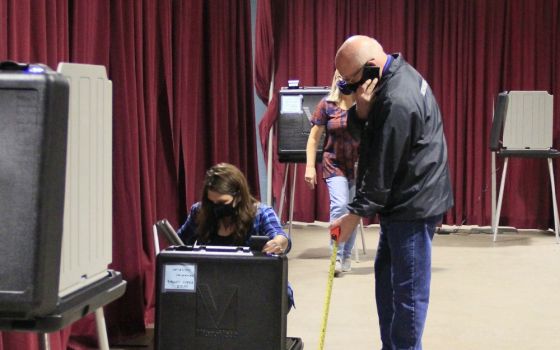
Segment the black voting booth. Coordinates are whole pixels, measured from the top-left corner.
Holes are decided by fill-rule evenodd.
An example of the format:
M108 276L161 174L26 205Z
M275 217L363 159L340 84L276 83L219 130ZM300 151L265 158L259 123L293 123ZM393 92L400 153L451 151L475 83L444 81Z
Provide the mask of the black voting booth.
M293 206L295 191L295 184L297 173L297 163L306 163L306 147L312 125L311 120L316 107L323 97L329 94L330 90L328 87L297 87L291 88L282 87L279 92L279 103L277 123L278 132L277 139L277 149L279 162L288 163L285 168L284 177L278 213L282 215L289 169L291 164L293 167L293 176L290 196L289 215L289 223L288 234L291 236L293 217ZM320 162L322 157L325 133L323 133L317 146L316 158L316 162ZM271 170L267 173L269 177L268 182L272 181Z
M229 350L294 350L303 349L302 339L286 337L286 325L288 303L287 296L287 258L283 256L269 255L251 251L249 247L173 246L159 253L157 258L156 297L155 348L159 350L190 349Z
M69 87L65 79L44 66L20 66L15 63L5 62L0 67L0 257L0 315L18 318L27 318L53 311L56 307L58 287L58 272L62 235L66 153L68 102Z
M281 88L279 92L280 105L277 123L278 131L278 158L280 162L299 163L306 163L306 147L311 127L310 121L318 103L329 93L330 89L323 87L304 87L295 89L289 88ZM324 133L319 143L317 151L317 161L322 160L322 152L324 140Z
M277 143L278 161L284 163L288 163L285 168L283 184L279 204L278 212L281 217L283 212L284 200L288 178L289 168L291 164L293 168L293 174L291 190L289 202L289 212L288 219L289 223L288 230L289 235L291 236L293 217L293 212L297 172L297 163L306 163L306 147L312 125L310 121L317 106L322 99L330 93L330 87L302 87L296 86L295 88L291 87L282 87L279 92L279 103L277 123L278 133ZM316 162L321 162L325 138L325 133L323 133L317 146ZM361 130L361 126L357 125L349 120L348 127L351 133L360 135ZM366 252L363 234L362 224L360 224L362 238L363 252ZM269 164L268 181L272 182L271 164Z
M60 284L64 210L69 121L69 83L64 76L41 64L23 64L12 62L1 62L0 70L0 330L47 333L58 330L91 312L99 313L99 308L124 294L126 283L119 272L107 270L104 275L82 288L77 288L60 293Z

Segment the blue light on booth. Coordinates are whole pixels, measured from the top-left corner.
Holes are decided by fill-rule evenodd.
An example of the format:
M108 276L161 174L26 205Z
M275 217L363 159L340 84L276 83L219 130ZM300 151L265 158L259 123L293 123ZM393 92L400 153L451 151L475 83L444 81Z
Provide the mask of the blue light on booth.
M44 68L37 66L31 66L28 68L28 72L31 73L42 73L44 72Z

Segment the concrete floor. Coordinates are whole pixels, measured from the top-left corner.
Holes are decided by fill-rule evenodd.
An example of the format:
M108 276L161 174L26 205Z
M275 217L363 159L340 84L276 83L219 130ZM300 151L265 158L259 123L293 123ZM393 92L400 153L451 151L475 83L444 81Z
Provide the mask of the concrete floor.
M437 234L434 239L431 301L422 347L427 350L473 350L560 349L560 248L551 232L527 231L507 231L498 236L498 242L493 243L491 234L454 233L447 235ZM334 281L324 349L381 349L374 296L373 261L379 235L377 226L365 228L366 255L362 255L360 236L356 241L360 254L360 263L353 262L353 270ZM330 255L327 229L318 225L295 225L292 232L293 248L289 255L289 279L295 291L296 307L288 316L288 335L303 338L306 349L318 349Z

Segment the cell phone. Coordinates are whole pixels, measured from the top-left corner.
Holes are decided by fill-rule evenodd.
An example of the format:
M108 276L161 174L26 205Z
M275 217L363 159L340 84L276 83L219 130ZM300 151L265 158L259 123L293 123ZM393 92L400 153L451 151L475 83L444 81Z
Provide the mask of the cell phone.
M270 239L268 236L256 236L254 235L249 237L249 246L252 251L262 251L265 245Z
M379 77L380 72L380 68L379 67L366 64L364 67L363 75L361 80L361 84L363 84L366 80L370 79L372 80Z
M357 90L363 83L369 79L374 80L372 79L379 78L380 71L379 67L368 64L366 64L363 69L362 78L357 82L350 84L343 80L339 80L337 83L337 86L340 92L346 95L352 94L357 91Z

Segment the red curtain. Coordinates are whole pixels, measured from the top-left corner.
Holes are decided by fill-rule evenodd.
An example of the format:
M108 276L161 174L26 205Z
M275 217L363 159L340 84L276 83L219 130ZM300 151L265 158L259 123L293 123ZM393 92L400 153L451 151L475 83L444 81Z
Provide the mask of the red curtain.
M277 114L277 92L291 78L299 78L302 86L329 85L334 67L334 56L339 45L350 35L361 34L376 37L388 52L400 52L429 82L439 102L443 115L456 205L446 215L445 222L452 224L491 225L491 154L488 147L494 99L499 92L507 90L546 90L555 95L554 146L559 147L560 127L560 46L560 8L558 0L439 1L435 0L412 1L400 0L326 0L322 1L266 0L259 1L256 36L256 87L260 97L268 97L268 89L273 81L274 96L259 127L265 153L269 128L274 124ZM553 226L551 197L546 160L513 159L509 166L501 223L522 228L547 228ZM304 165L298 165L294 219L303 221L328 220L328 199L325 186L320 186L312 196L303 181ZM273 171L273 198L279 200L284 166L275 160ZM556 183L560 167L555 163Z
M258 181L255 136L252 67L250 15L250 1L199 1L181 1L173 2L177 19L174 30L176 45L175 82L182 88L177 91L175 110L175 116L183 116L176 127L177 133L181 135L181 143L177 146L182 154L186 155L183 170L186 175L187 202L191 203L199 198L199 191L205 172L192 172L194 168L206 168L216 163L225 161L237 165L245 174L254 193L258 195ZM185 118L192 114L203 116L202 118Z
M87 1L73 0L42 1L0 0L0 60L10 59L25 62L42 62L55 69L60 61L105 65L113 85L113 260L111 268L121 272L128 284L125 295L105 308L108 332L113 341L143 332L145 324L154 322L155 282L155 256L151 226L157 219L166 218L176 227L186 218L186 208L199 199L199 189L206 169L216 162L225 161L235 164L246 174L254 193L258 196L258 182L255 137L249 0L234 2L223 0L209 2L202 0ZM50 336L53 349L81 349L96 348L95 325L91 315ZM36 334L30 333L2 332L0 336L0 350L33 349L38 347Z

